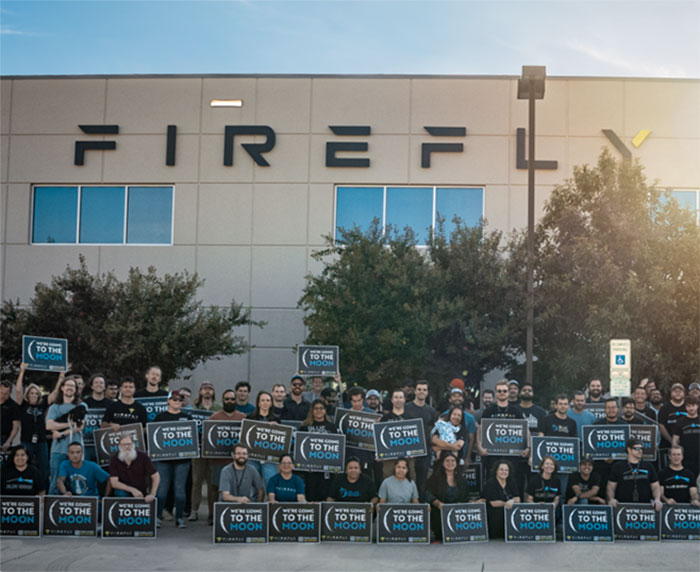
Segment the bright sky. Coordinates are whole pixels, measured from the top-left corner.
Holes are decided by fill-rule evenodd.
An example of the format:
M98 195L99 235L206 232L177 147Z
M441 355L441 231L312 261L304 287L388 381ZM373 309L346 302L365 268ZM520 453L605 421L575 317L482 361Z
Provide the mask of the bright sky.
M83 2L0 0L0 73L7 75L58 74L228 73L443 74L519 75L522 65L546 65L549 76L700 77L700 1L660 1L626 0L600 2L583 0L521 1L335 1L115 1L88 0Z

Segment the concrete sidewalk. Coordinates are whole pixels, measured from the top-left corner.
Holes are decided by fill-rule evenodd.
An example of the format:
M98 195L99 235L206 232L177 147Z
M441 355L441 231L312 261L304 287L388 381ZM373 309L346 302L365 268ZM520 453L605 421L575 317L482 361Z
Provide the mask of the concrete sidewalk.
M565 544L560 541L553 544L507 544L501 541L463 545L429 545L415 546L357 545L322 543L317 545L299 544L273 544L252 546L212 544L212 528L202 520L188 524L187 529L176 529L172 522L165 522L156 539L113 539L57 538L25 539L3 538L0 553L0 568L4 571L69 571L132 572L164 570L177 571L271 570L282 571L406 571L450 570L487 572L513 570L522 571L680 571L697 572L700 567L700 542L619 542L611 544Z

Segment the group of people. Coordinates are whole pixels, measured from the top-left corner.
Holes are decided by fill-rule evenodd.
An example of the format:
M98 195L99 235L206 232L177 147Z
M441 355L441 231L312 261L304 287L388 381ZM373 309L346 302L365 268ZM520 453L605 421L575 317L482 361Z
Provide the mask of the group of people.
M460 378L453 380L442 399L431 398L428 381L408 382L390 392L383 403L379 391L354 387L344 392L325 385L323 378L312 378L309 389L303 377L294 375L287 387L281 383L257 394L254 405L250 401L251 385L244 380L223 392L219 405L212 382L202 382L193 407L214 412L209 419L235 421L248 419L272 423L295 421L299 432L338 433L333 420L336 407L375 414L380 422L421 418L429 451L425 456L387 461L377 460L371 451L347 448L344 473L311 472L295 473L292 456L284 455L275 463L249 459L249 449L240 443L233 448L230 459L208 459L151 461L147 453L136 449L132 436L123 435L106 471L94 462L94 452L84 448L82 435L86 408L104 408L101 426L116 430L129 423L147 424L146 410L135 397L166 397L167 409L156 416L155 422L189 419L190 391L187 387L170 391L161 388L161 369L154 365L145 373L145 387L137 393L134 379L123 378L116 393L108 394L106 377L95 373L84 388L81 376L61 375L54 390L45 397L34 383L23 388L24 364L11 397L12 385L4 381L0 387L2 411L2 449L11 453L2 466L2 494L49 494L157 498L157 522L173 516L177 527L184 528L186 519L197 520L205 482L210 525L214 502L299 502L428 503L434 513L431 522L436 539L441 538L439 511L443 505L478 500L486 503L490 538L503 537L503 508L521 502L568 504L647 502L660 508L662 503L691 503L698 507L698 458L700 454L700 425L698 421L699 384L671 386L669 403L649 379L635 389L630 399L622 399L622 415L616 398L605 398L600 380L591 380L585 392L557 396L550 412L535 404L533 385L504 380L482 394L481 408L475 409ZM577 473L561 476L555 458L544 457L537 472L530 471L528 446L517 456L505 458L492 455L480 444L481 425L485 419L526 419L530 435L581 437L583 425L657 422L661 436L659 462L642 461L642 443L631 438L626 444L627 459L619 462L582 460ZM480 491L471 490L464 473L475 460L481 463L485 481ZM598 420L586 403L601 403L606 415ZM21 444L9 449L18 436Z

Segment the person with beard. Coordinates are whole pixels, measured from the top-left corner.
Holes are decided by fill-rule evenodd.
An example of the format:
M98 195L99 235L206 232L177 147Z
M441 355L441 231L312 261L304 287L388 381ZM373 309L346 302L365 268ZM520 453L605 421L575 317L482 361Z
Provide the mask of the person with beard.
M660 389L656 388L652 388L649 392L649 409L655 413L653 419L658 422L659 413L664 404L663 399L663 395Z
M309 413L310 403L303 398L302 395L305 384L304 380L300 375L295 375L290 382L290 393L285 399L283 403L283 411L281 419L286 420L290 420L303 421Z
M640 414L648 418L652 421L656 421L656 412L652 409L651 409L647 403L647 393L645 388L639 385L632 394L636 414Z
M198 520L199 514L199 509L202 498L202 486L205 481L207 482L207 502L209 509L209 513L213 513L213 504L216 498L213 494L210 481L211 467L211 459L203 458L197 458L192 460L191 479L192 479L191 496L191 510L189 520L194 521ZM195 408L202 410L215 412L220 410L221 406L214 400L216 398L214 385L209 381L203 381L200 386L198 395L194 402Z
M575 421L577 425L579 439L583 439L583 427L587 425L593 425L596 420L595 414L585 408L586 398L584 391L576 390L574 394L572 402L572 407L568 409L567 416Z
M659 473L659 482L661 486L661 498L662 502L671 505L679 503L686 504L690 503L696 507L700 507L700 502L694 473L684 466L684 450L682 446L678 445L672 445L669 452L669 465Z
M519 406L525 418L528 422L528 427L532 433L542 433L540 426L544 418L548 414L546 410L533 402L534 394L534 389L531 383L523 383L520 392L520 399Z
M132 436L124 435L119 441L118 446L119 450L117 454L111 457L109 467L110 483L115 497L125 497L144 498L146 502L152 502L155 498L160 482L160 476L152 462L145 452L136 450Z
M673 431L672 442L673 446L681 445L685 451L685 466L689 469L697 476L700 472L700 421L698 413L698 400L694 395L689 395L685 400L686 416L681 418L673 427Z
M226 502L244 503L253 502L263 502L265 491L263 480L259 473L248 464L248 448L239 442L234 448L232 453L233 461L222 470L219 482L219 500Z
M589 381L588 387L589 395L586 401L588 403L603 403L603 389L601 381L598 379L593 379Z

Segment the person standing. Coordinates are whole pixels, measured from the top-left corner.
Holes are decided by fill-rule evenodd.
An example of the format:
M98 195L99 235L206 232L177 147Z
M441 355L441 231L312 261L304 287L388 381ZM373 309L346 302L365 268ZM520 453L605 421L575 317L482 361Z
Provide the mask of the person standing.
M0 384L0 421L1 425L0 436L1 447L3 452L8 452L15 438L21 429L21 413L17 403L11 398L12 384L8 381L2 381ZM20 369L20 376L23 372Z
M539 427L544 417L548 414L546 410L533 402L534 396L534 389L531 383L523 383L520 390L520 399L519 406L525 418L528 422L528 427L531 433L538 433L543 431Z
M338 434L337 426L328 420L326 413L327 412L325 403L321 399L317 399L312 402L308 416L302 423L297 431L302 433L307 432L311 433L332 434ZM304 478L305 484L305 492L307 500L311 502L320 502L325 500L328 496L331 484L331 476L329 472L313 471L305 472Z
M271 393L273 400L272 412L281 420L284 409L284 401L287 395L286 387L282 384L274 384Z
M589 381L588 388L589 395L586 401L588 403L603 403L603 388L602 383L600 379L593 379Z
M322 399L322 391L324 388L324 382L323 377L317 376L311 377L311 390L302 392L302 398L310 403L317 399Z
M661 441L659 446L660 460L663 464L667 458L668 449L671 445L675 425L679 420L687 415L685 408L685 387L680 383L675 383L671 386L669 402L662 406L658 414L658 425L661 436Z
M579 391L574 392L573 405L567 412L567 416L575 421L577 426L579 439L583 439L583 427L587 425L593 425L596 420L595 414L585 408L586 400L585 392L579 390Z
M106 409L111 402L105 395L106 387L106 381L104 375L100 373L95 373L89 379L88 384L88 388L90 391L90 395L84 399L86 406L91 409L98 408L102 408Z
M627 459L623 461L618 461L613 467L610 473L607 485L607 494L608 504L616 508L618 503L643 503L647 504L653 500L653 504L656 510L660 511L662 506L661 499L661 489L656 471L651 463L642 460L643 450L642 442L637 439L628 439L626 443Z
M304 381L301 376L295 375L290 382L290 393L284 400L282 418L284 420L303 421L309 413L310 403L302 398L302 394L304 386Z
M159 387L162 380L162 372L160 366L153 365L148 368L145 375L146 385L143 389L136 391L134 397L140 398L147 397L163 397L168 395L168 391Z
M672 445L678 445L682 446L685 452L684 458L685 464L697 477L700 472L700 421L698 413L698 398L690 394L685 400L685 408L686 416L679 419L673 426Z
M672 445L669 452L669 465L661 471L659 475L659 481L661 488L661 500L667 504L671 505L679 503L684 504L690 503L697 507L700 506L700 502L695 477L696 475L683 464L684 456L684 449L679 445Z
M405 405L405 414L408 419L422 419L426 451L425 456L415 458L414 464L416 476L416 485L419 492L420 498L423 498L426 488L430 466L430 452L431 436L433 427L438 418L438 412L426 402L429 396L429 385L427 381L419 379L416 383L414 400Z
M122 425L139 423L145 428L147 421L147 413L145 407L134 400L135 390L135 383L132 377L124 377L120 385L120 395L119 399L109 405L102 420L101 428L110 428L114 431L118 431Z
M251 386L249 382L245 381L240 381L235 385L236 401L236 410L247 416L252 413L255 408L249 401Z

